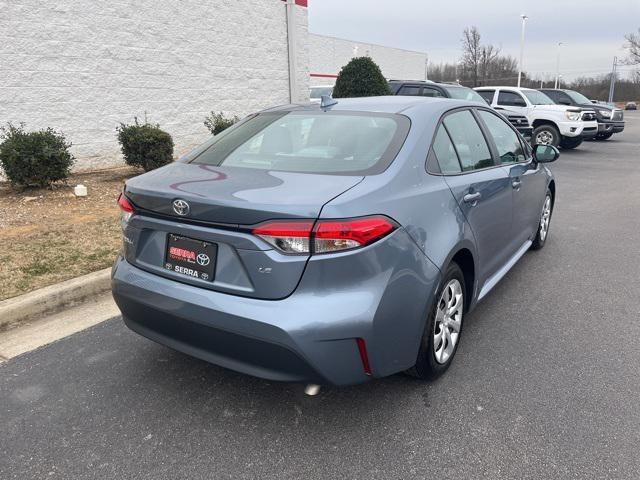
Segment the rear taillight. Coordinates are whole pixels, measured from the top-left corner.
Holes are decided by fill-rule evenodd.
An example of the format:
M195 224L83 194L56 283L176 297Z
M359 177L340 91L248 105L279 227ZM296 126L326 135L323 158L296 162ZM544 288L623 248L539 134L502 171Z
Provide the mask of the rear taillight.
M125 222L128 221L133 214L134 213L134 209L132 205L122 192L118 198L117 202L120 209L122 213L122 218Z
M310 220L274 221L262 224L252 230L253 234L260 237L276 248L284 253L291 254L330 253L363 247L377 241L390 233L398 226L386 216L377 215L352 219L328 220L320 220L315 223Z
M329 220L319 221L314 230L314 253L325 253L362 247L374 242L390 233L396 226L388 219L381 216L368 217L348 220Z
M268 222L261 225L252 230L252 233L260 237L276 248L285 253L290 254L302 254L309 253L310 241L310 236L313 226L313 221L309 220L301 221L278 221Z

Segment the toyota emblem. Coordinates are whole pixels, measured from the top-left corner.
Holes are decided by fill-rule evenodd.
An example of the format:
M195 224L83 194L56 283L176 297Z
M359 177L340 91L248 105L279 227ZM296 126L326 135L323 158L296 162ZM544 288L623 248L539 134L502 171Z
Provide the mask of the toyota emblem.
M209 256L203 253L201 253L197 255L196 260L198 264L202 266L206 266L210 263L210 259Z
M189 214L190 210L190 207L188 203L184 200L180 199L177 199L173 201L173 209L176 214L181 216L185 216Z

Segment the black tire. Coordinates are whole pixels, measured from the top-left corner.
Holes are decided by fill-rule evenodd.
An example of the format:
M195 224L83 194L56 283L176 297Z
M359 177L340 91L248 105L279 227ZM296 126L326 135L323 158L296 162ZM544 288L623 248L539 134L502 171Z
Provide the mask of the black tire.
M609 133L601 134L597 135L596 138L598 140L608 140L613 134L613 132L607 132Z
M561 140L561 136L557 128L550 124L544 124L535 128L532 133L531 144L535 146L538 143L548 144L557 147L559 146ZM546 142L538 142L538 136L542 134L542 136L547 136L550 140Z
M434 302L430 309L422 337L419 351L415 366L405 372L410 375L425 380L432 380L443 374L449 367L457 351L460 341L464 324L464 314L466 310L467 299L463 272L455 262L450 264L445 272L441 286L436 293ZM435 319L438 309L438 305L442 299L443 293L452 280L457 280L461 288L462 296L461 300L462 312L457 340L454 345L453 350L445 362L441 363L436 360L436 349L434 345L434 337L436 325Z
M572 149L576 148L580 145L581 145L583 141L583 137L563 137L560 143L560 146L565 149Z
M533 242L531 246L531 250L539 250L543 248L548 238L551 219L553 211L553 197L550 190L548 188L544 202L540 220L538 223L538 228ZM542 222L546 207L547 199L549 202L549 206L550 208L548 216L548 220L546 228L546 233L543 235L542 231L543 227Z

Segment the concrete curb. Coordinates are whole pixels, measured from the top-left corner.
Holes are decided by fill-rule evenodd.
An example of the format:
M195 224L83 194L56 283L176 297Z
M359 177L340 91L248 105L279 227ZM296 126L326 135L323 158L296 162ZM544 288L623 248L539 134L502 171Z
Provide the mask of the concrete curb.
M23 295L5 300L0 302L0 331L10 328L40 315L56 313L63 309L110 290L110 277L111 267L34 291Z

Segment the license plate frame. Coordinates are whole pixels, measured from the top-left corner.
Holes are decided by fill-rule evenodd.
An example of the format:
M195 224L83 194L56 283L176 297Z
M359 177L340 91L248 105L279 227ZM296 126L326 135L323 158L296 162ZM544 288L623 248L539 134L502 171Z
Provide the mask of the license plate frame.
M209 282L213 281L214 277L218 246L214 243L204 241L169 233L167 237L164 262L164 268L187 278L197 279Z

